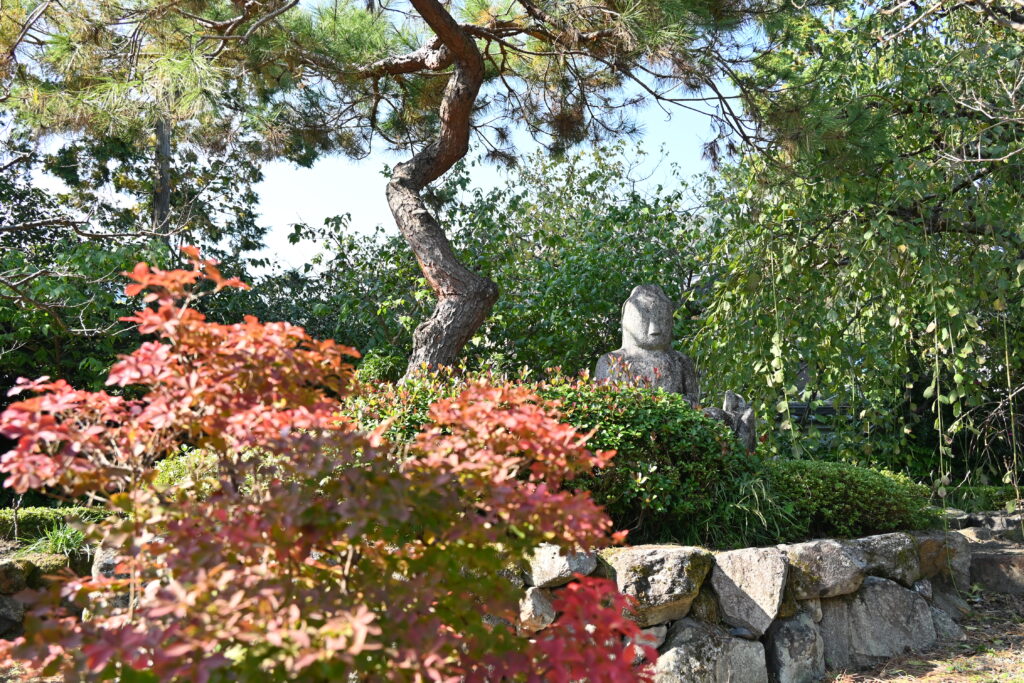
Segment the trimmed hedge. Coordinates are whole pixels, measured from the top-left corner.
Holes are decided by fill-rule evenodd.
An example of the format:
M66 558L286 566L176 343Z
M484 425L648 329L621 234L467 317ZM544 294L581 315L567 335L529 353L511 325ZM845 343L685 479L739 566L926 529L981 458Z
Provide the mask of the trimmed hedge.
M595 431L588 444L593 449L618 451L610 467L574 481L575 485L590 490L595 500L604 506L618 529L628 529L630 544L672 542L730 548L792 542L827 536L851 537L928 527L936 523L937 514L929 505L930 490L900 475L837 462L763 460L742 450L727 427L692 408L681 396L632 387L601 385L555 377L552 381L526 384L542 398L557 403L564 420L583 432ZM349 402L350 414L363 428L372 428L390 419L387 437L397 444L406 444L427 420L430 403L460 393L463 383L448 376L427 375L398 386L368 384Z
M565 383L544 386L538 391L543 398L559 402L563 419L583 433L595 430L587 445L594 450L616 450L616 456L611 466L573 483L591 492L595 500L604 507L619 529L628 529L630 544L669 542L718 546L742 545L753 540L737 522L734 504L742 495L741 484L756 474L760 462L743 451L727 426L692 408L681 395L630 387L584 383Z
M105 518L110 513L102 508L70 507L51 508L41 507L29 507L16 510L10 509L0 509L0 537L7 539L15 539L15 512L17 512L17 539L36 539L44 536L46 531L59 524L70 522L95 522Z
M938 511L929 505L930 488L913 482L905 475L859 467L848 463L802 460L794 461L776 460L763 463L767 486L771 497L784 505L789 513L789 519L779 523L779 543L826 537L854 537L898 531L926 528L938 524Z

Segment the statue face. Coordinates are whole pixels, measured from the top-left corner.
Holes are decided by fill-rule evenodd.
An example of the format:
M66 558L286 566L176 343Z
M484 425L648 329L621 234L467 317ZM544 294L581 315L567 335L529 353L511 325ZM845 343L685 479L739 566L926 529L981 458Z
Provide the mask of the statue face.
M667 350L671 348L672 324L673 320L671 304L663 294L662 297L633 296L626 302L623 308L622 324L624 348L637 348L647 350Z

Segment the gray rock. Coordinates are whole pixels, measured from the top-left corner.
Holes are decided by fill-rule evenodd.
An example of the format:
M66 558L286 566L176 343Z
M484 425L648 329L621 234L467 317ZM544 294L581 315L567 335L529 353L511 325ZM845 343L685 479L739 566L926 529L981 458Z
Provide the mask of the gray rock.
M968 527L954 531L954 532L962 536L970 542L976 543L991 540L994 536L994 532L990 529L983 527Z
M930 579L937 576L948 579L960 590L968 590L970 581L970 545L966 538L955 532L929 531L927 532L910 532L917 547L921 577Z
M852 593L858 589L864 579L864 570L866 562L862 552L855 546L833 540L816 540L798 544L779 546L780 550L787 556L789 567L789 583L795 599L802 600L813 598L828 598Z
M966 640L966 633L951 617L948 613L938 608L931 606L931 612L933 625L936 633L937 638L941 641L962 641Z
M862 551L866 563L865 568L866 573L895 581L909 588L921 577L919 558L914 540L908 533L889 533L858 539L852 542Z
M551 544L541 544L534 552L530 558L527 579L529 585L544 588L557 587L569 583L575 574L590 575L597 568L597 556L591 553L579 552L564 553L559 546Z
M756 417L752 406L746 403L743 397L731 391L726 391L723 400L723 408L708 407L704 409L705 416L724 422L734 433L737 439L749 453L756 449L757 429Z
M545 628L553 623L556 617L556 613L552 603L550 593L544 589L533 587L527 589L525 596L520 601L519 629L520 633L529 634L535 633Z
M638 638L636 639L634 647L634 664L646 659L643 647L648 647L656 650L662 646L666 639L668 628L666 625L658 625L641 630Z
M972 583L980 584L984 588L994 592L1024 595L1024 549L999 548L982 550L974 552L971 558L970 569L970 575Z
M116 567L121 561L122 553L120 549L114 548L101 544L97 546L93 556L92 572L92 577L96 579L101 578L129 578L130 575L126 573L116 573Z
M655 667L655 683L768 683L764 648L761 642L732 638L722 628L686 619L682 619L672 624Z
M920 579L913 584L912 589L927 600L931 601L933 597L932 583L927 579Z
M659 286L650 284L636 286L622 306L622 348L599 357L594 376L596 381L620 381L637 385L663 389L669 392L683 394L693 405L699 401L698 377L694 363L690 358L672 348L673 313L675 306Z
M809 613L803 612L794 617L776 621L766 634L765 645L768 670L778 683L810 683L822 679L825 674L824 645L820 631Z
M820 626L824 647L825 664L829 669L864 668L908 651L917 651L927 648L935 642L936 634L929 606L920 595L887 579L869 576L855 595L821 601L823 616Z
M931 583L932 589L932 604L945 612L955 620L959 620L972 615L973 611L969 604L961 597L958 590L948 582L943 580L938 580Z
M602 573L615 581L620 592L634 597L638 601L634 611L630 615L642 628L679 619L686 615L712 565L712 555L707 551L696 547L657 545L607 549L601 551Z
M782 602L788 574L788 565L782 552L776 548L749 548L715 554L715 565L711 573L711 584L717 596L723 621L730 625L747 629L759 637L766 631L776 617Z

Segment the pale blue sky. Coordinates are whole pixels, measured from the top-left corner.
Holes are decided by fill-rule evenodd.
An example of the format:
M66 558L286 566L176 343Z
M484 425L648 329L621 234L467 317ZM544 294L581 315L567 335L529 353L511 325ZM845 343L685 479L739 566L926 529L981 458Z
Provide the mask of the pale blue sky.
M297 222L320 226L326 217L350 213L352 230L367 231L378 225L396 231L384 194L386 180L379 171L403 158L380 151L361 161L353 161L337 156L322 159L311 168L301 168L287 162L272 162L264 166L265 179L256 188L260 198L259 208L263 223L271 227L267 248L268 254L285 266L300 266L317 250L313 244L290 245L287 240L291 225ZM672 184L671 165L677 164L685 178L707 170L707 164L702 157L702 146L714 137L709 116L673 106L671 116L657 106L649 105L637 115L643 132L638 140L648 154L646 163L638 170L651 186ZM504 173L495 166L477 167L474 177L477 187L487 188L502 184ZM526 141L520 149L528 152L537 147ZM527 136L516 136L517 143Z

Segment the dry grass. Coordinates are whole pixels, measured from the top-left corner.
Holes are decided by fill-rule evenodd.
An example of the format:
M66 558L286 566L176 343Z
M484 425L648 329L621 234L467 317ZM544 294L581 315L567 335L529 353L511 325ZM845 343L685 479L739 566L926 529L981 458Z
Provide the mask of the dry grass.
M977 614L961 623L967 634L967 641L937 644L931 651L897 657L870 671L838 674L829 679L835 683L868 683L898 681L919 681L929 683L1024 683L1024 596L1017 596L990 593L977 595L971 602Z

